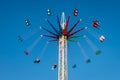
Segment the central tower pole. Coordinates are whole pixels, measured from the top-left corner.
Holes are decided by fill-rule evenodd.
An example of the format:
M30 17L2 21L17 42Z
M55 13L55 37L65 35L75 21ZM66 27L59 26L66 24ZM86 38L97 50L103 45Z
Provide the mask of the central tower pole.
M68 62L67 49L67 35L66 37L63 33L59 38L59 50L58 63L58 80L68 80ZM61 24L60 22L62 30L64 30L66 24L65 15L63 11L61 18Z

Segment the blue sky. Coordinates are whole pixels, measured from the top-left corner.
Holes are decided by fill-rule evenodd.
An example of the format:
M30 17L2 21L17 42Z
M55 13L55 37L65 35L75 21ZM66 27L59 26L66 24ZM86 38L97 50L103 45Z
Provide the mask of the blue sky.
M46 80L50 79L53 80L57 79L57 71L58 67L56 70L51 70L51 66L56 63L57 65L58 51L58 45L55 41L55 43L49 43L47 48L41 58L41 62L38 64L34 64L33 62L35 58L39 56L43 46L45 46L46 42L50 38L42 38L38 44L33 48L30 54L31 55L25 55L24 52L38 37L41 34L48 33L42 30L41 30L33 35L31 36L31 31L34 31L34 29L38 29L41 26L43 26L50 30L52 30L48 23L43 19L48 18L58 29L58 26L56 16L57 14L60 18L62 12L65 12L66 18L70 13L71 17L69 25L69 29L78 19L82 18L82 22L75 28L79 30L79 27L86 26L92 29L96 32L98 32L106 37L106 40L102 43L101 43L89 34L84 31L81 32L81 34L86 34L90 39L97 47L101 49L102 53L99 55L95 55L93 51L91 49L83 39L80 39L83 45L82 46L85 50L86 54L88 55L91 60L91 64L86 64L82 55L76 43L69 42L69 46L68 50L69 64L69 80L120 80L120 75L119 77L120 71L120 51L119 53L120 47L120 42L119 44L120 38L119 39L120 30L119 32L120 26L119 22L120 16L120 1L118 0L70 0L16 0L0 0L0 55L0 80ZM94 19L96 19L100 21L100 26L101 30L96 29L91 26L91 24ZM28 38L21 43L16 39L20 35L26 35L30 36L29 38ZM79 11L79 13L77 17L76 17L72 15L73 11L76 7ZM32 24L28 27L26 27L25 23L25 19L27 19L28 18ZM51 10L51 15L49 16L45 13L48 8ZM77 68L73 69L71 65L76 64Z

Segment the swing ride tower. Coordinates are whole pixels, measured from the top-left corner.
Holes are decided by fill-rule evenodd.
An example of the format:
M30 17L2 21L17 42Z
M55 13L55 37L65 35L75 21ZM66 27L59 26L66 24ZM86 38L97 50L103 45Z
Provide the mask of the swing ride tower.
M58 54L59 52L58 61L58 80L68 80L68 59L67 54L68 56L67 51L68 53L67 48L67 36L62 34L63 35L59 36L59 50ZM61 23L60 24L63 31L64 29L66 24L65 15L63 12L61 18Z
M75 24L68 30L68 26L70 18L70 14L67 19L68 20L66 20L64 12L62 12L61 19L61 20L60 22L58 15L57 18L58 23L59 27L59 30L57 30L53 24L47 19L45 19L46 23L47 21L48 23L54 31L53 33L51 30L50 30L44 27L40 27L40 29L42 29L51 34L42 34L32 45L32 46L25 51L25 54L28 55L30 50L32 50L32 49L39 41L43 36L48 37L51 39L53 39L48 41L49 42L54 42L54 41L58 42L59 47L58 54L58 80L68 80L68 41L70 41L74 42L73 38L74 39L75 38L84 37L89 44L90 45L94 46L90 40L83 35L73 36L77 33L85 29L87 29L87 27L83 27L78 29L75 31L73 31L74 29L78 24L79 23L81 22L81 19L77 20ZM99 38L101 42L103 42L105 38L106 37L102 36ZM80 48L82 53L85 53L83 49L82 50L81 46L79 42L78 45ZM40 59L37 59L33 62L35 63L39 63L40 61ZM46 48L48 43L47 43L43 49L41 53L42 54ZM102 51L98 50L97 49L96 54L100 54L101 52ZM20 37L18 37L21 42L24 40L19 36ZM90 61L90 59L86 59L88 60L85 62L89 63ZM96 27L97 26L95 22L95 26L93 27ZM77 11L75 15L76 17L77 13ZM30 21L25 22L28 24L28 22ZM86 57L86 55L83 56ZM28 26L30 25L26 25ZM93 49L94 51L94 48Z

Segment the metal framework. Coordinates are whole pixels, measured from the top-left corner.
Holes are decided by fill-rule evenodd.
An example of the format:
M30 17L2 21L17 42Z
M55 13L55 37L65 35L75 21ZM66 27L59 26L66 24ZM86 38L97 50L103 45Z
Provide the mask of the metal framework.
M68 62L66 61L68 61L67 57L68 59L67 54L67 36L63 35L62 34L59 38L59 57L58 64L59 62L58 67L58 80L68 80ZM61 26L64 31L64 29L66 24L65 20L66 22L64 13L62 13L61 22Z

